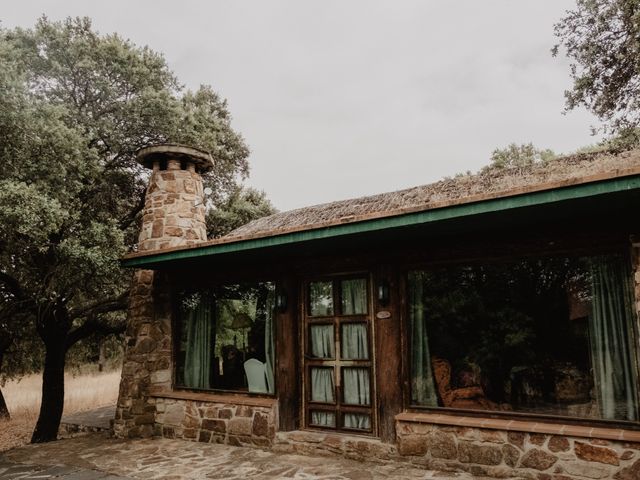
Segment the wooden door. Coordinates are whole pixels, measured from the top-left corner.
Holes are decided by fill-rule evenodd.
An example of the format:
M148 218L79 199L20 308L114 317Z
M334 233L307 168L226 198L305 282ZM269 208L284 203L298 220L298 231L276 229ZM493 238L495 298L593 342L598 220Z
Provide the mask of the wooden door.
M306 428L341 431L373 435L377 435L377 423L375 415L375 388L372 309L370 279L368 275L318 279L306 283L303 322L302 362L303 368L302 389L304 393L303 424Z

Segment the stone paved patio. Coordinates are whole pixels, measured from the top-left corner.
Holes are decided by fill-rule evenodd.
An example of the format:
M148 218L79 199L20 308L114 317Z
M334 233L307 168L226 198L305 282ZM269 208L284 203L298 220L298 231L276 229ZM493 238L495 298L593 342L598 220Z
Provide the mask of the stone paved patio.
M80 437L45 444L24 446L5 452L4 457L0 456L0 479L37 479L62 478L66 480L115 480L119 478L180 480L185 479L304 479L341 480L422 479L454 478L464 480L475 478L467 474L429 471L405 465L379 465L332 457L317 457L281 454L255 449L163 439L129 440L116 440L98 432Z

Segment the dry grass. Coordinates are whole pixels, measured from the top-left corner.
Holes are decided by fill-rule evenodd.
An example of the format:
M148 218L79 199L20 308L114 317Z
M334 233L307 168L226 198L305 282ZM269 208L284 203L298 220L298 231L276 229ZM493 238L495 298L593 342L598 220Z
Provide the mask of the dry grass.
M11 421L0 421L0 452L4 450L28 443L39 412L41 397L42 380L40 375L30 375L16 381L7 382L2 390L11 415ZM65 403L64 414L69 414L115 403L117 399L120 375L120 370L111 372L77 375L67 374L65 380Z

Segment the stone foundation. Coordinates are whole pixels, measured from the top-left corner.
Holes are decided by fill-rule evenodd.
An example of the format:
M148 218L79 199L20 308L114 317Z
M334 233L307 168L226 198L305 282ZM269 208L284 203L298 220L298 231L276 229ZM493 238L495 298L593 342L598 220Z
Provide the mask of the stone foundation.
M278 432L275 437L275 441L272 450L281 453L288 453L304 455L339 456L349 459L379 463L387 463L399 459L397 450L394 445L384 443L377 439L360 436L318 432L314 431L294 431L290 432Z
M429 424L414 423L399 421L397 425L397 442L399 455L412 463L432 469L469 472L474 475L507 478L513 477L536 480L604 479L628 480L640 479L640 443L584 438L560 435L555 435Z
M186 440L210 443L226 444L236 446L249 446L268 447L272 446L275 435L277 420L277 411L276 404L272 407L237 405L199 401L162 398L154 398L156 412L154 432L158 436L174 439L178 438Z

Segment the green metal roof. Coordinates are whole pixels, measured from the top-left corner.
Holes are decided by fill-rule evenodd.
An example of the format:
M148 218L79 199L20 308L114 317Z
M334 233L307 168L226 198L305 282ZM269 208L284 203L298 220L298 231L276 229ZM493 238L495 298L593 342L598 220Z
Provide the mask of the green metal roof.
M254 251L271 247L299 244L306 242L333 238L410 226L424 225L437 222L529 207L549 205L556 203L640 189L640 173L629 176L614 178L509 196L447 206L393 216L364 220L356 222L263 237L216 244L203 245L186 249L155 253L142 256L134 256L121 260L124 267L149 267L168 262L234 253Z

